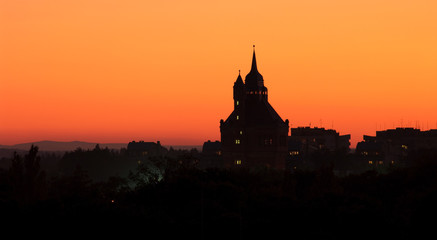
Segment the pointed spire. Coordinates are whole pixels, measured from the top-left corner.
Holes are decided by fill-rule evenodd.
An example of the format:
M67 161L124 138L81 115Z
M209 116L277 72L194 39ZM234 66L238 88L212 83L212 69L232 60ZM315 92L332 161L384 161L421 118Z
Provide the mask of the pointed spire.
M250 72L246 75L245 82L246 89L251 89L255 91L259 91L259 87L263 87L264 86L263 79L262 75L258 72L256 60L255 49L255 45L253 45L253 55L252 64Z
M238 84L236 83L244 85L240 72L240 71L239 69L239 74L235 83Z
M255 45L253 45L253 57L252 62L251 73L252 71L256 72L258 71L257 68L256 60L255 49Z

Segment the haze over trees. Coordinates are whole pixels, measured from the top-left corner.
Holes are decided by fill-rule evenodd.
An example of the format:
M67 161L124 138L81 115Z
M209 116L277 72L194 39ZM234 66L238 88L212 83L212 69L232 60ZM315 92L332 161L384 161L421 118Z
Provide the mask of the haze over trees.
M130 222L151 234L159 233L161 237L188 236L195 239L228 238L244 239L263 236L269 237L282 236L305 236L311 238L339 238L383 236L394 238L410 238L419 233L425 233L432 229L434 221L430 220L437 212L435 204L437 200L437 155L431 152L413 155L414 163L407 168L394 169L386 174L371 171L340 177L334 174L333 164L322 164L314 170L280 171L266 168L254 169L200 169L194 166L200 154L196 151L182 151L170 150L168 155L155 157L131 156L126 152L101 149L98 145L92 150L83 151L79 149L65 154L59 161L60 172L47 174L40 166L41 159L36 146L32 146L24 158L17 154L12 155L10 168L0 170L0 209L3 218L12 221L40 219L32 224L68 221L79 221L83 223L103 222L117 224L121 227ZM105 165L114 167L120 171L105 170ZM100 170L110 177L97 174Z

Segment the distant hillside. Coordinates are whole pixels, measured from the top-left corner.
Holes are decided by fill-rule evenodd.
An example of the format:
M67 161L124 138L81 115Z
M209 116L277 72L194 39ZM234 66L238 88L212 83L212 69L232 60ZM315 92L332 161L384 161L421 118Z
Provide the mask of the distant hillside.
M80 147L85 150L88 149L94 149L97 144L99 144L100 148L119 149L123 148L127 148L128 143L95 143L76 141L67 142L51 141L40 141L38 142L33 142L11 145L0 145L0 149L6 149L10 150L11 149L23 151L28 151L32 144L39 147L39 151L73 151ZM190 150L194 148L201 151L203 145L164 145L168 150L171 146L174 149Z
M99 144L100 148L119 149L127 147L127 143L93 143L76 141L68 142L46 141L35 142L25 143L13 145L0 145L0 148L6 149L29 150L32 144L39 147L39 151L72 151L78 148L87 149L94 149L97 144Z

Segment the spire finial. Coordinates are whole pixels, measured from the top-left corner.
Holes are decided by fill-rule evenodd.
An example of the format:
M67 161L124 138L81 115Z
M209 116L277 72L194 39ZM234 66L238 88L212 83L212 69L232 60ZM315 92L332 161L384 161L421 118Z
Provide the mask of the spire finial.
M240 74L240 69L238 70L239 72L239 76Z
M251 72L253 71L257 71L256 57L255 54L255 45L253 45L253 54L252 63Z

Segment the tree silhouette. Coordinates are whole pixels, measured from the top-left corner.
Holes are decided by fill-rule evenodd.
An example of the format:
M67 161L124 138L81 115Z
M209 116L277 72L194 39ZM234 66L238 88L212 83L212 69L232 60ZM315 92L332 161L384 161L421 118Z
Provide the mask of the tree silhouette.
M157 184L162 176L162 174L160 170L152 164L146 163L139 163L137 167L136 171L130 171L129 174L128 178L131 182L135 184L135 189L146 187L144 186L150 185Z
M11 186L12 194L11 192L11 197L18 201L20 201L24 198L23 194L24 194L23 186L24 170L23 161L21 157L17 153L15 151L12 160L11 159L12 164L9 170L9 185Z
M16 153L14 153L11 166L9 170L9 180L12 187L12 193L14 198L19 202L23 204L28 204L40 199L44 196L46 188L46 176L45 172L40 170L40 158L41 157L37 156L39 147L32 145L29 151L25 156L23 161L21 157Z

